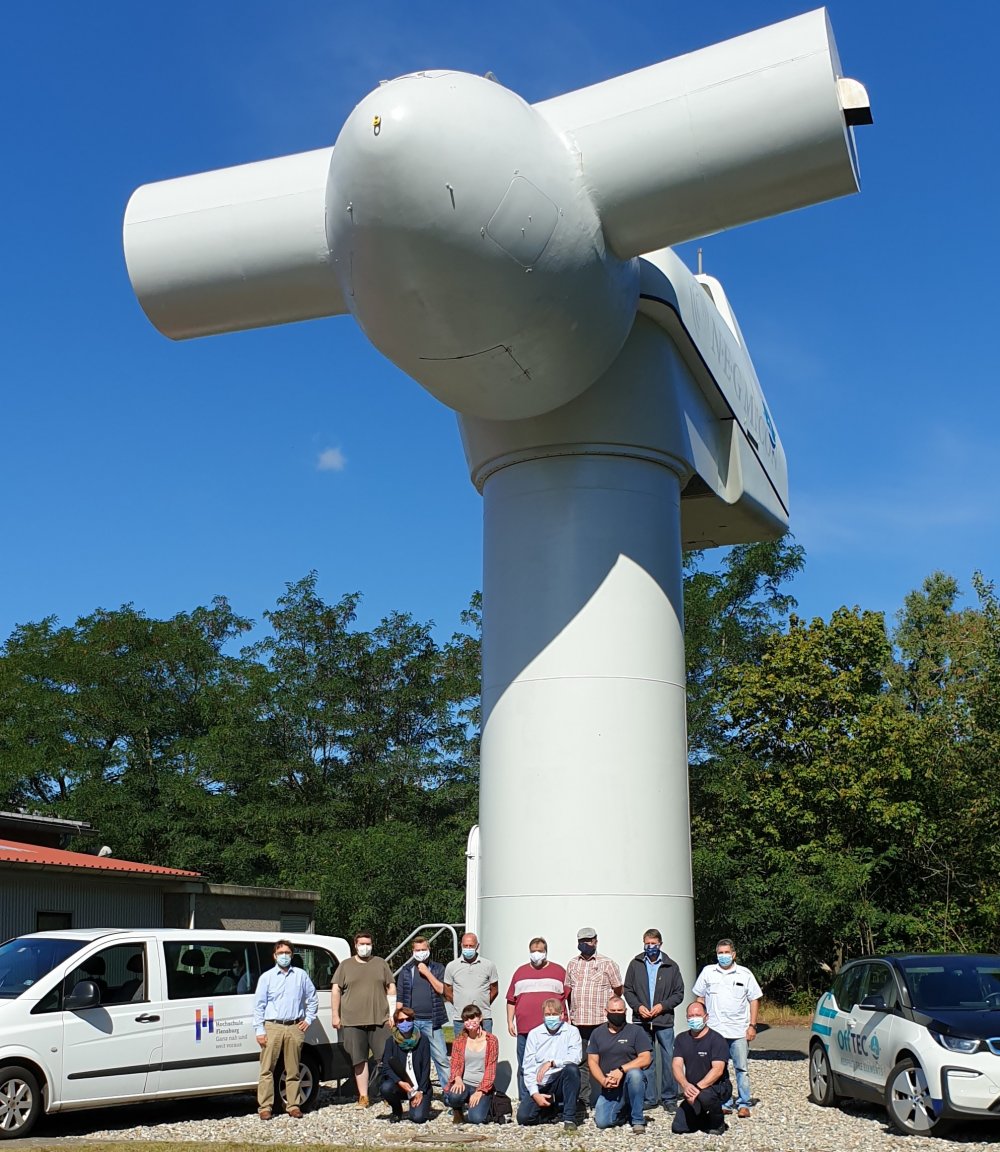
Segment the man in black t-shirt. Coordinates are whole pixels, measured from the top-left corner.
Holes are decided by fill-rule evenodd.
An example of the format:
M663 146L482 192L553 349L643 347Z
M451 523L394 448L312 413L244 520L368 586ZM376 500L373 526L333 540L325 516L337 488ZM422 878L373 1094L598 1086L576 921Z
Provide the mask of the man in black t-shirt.
M645 1130L643 1107L645 1088L645 1069L649 1067L652 1057L652 1047L648 1034L638 1025L626 1022L626 1002L619 997L612 997L607 1003L606 1024L597 1026L591 1034L587 1048L589 1073L601 1090L594 1102L594 1122L599 1129L612 1127L623 1119L621 1115L627 1103L633 1132L640 1133Z
M688 1031L675 1038L673 1065L674 1077L682 1093L682 1100L672 1124L673 1133L686 1133L705 1130L718 1135L726 1130L722 1106L730 1098L731 1086L728 1074L729 1046L721 1036L708 1028L706 1008L703 1004L695 1002L688 1005L686 1012Z

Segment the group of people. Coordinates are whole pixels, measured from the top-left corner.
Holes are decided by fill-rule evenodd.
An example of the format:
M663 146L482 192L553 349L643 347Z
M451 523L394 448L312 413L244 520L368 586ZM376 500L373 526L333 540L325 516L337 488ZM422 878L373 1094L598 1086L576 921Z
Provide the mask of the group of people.
M629 960L623 980L618 964L598 951L597 929L583 926L577 933L578 954L564 966L549 960L545 938L531 939L528 960L514 972L506 992L506 1025L517 1044L518 1124L529 1125L553 1121L575 1130L581 1105L591 1110L598 1129L628 1123L636 1134L645 1132L646 1113L660 1105L672 1118L672 1132L724 1131L726 1114L749 1118L752 1106L748 1068L749 1043L755 1038L761 990L751 971L738 963L732 940L719 940L714 963L705 966L694 983L681 1030L675 1035L675 1012L685 1000L685 988L678 965L664 951L659 930L644 932L641 951ZM412 941L412 956L395 977L385 960L373 954L372 934L360 931L354 938L354 954L337 968L331 993L332 1021L351 1060L360 1106L369 1106L369 1057L378 1069L378 1091L391 1110L391 1120L426 1121L430 1116L432 1063L444 1101L456 1122L485 1123L494 1112L499 1044L493 1032L493 1005L500 993L497 966L481 955L475 933L462 936L461 955L446 966L431 959L430 942L419 936ZM269 1120L273 1110L273 1070L279 1056L284 1056L289 1116L300 1116L298 1065L303 1034L316 1014L316 993L306 973L291 967L291 944L280 940L275 947L275 967L260 977L255 1004L255 1029L262 1048L259 1115ZM454 1018L455 1034L449 1058L444 1032L449 1015ZM730 1061L735 1074L735 1094L729 1075Z

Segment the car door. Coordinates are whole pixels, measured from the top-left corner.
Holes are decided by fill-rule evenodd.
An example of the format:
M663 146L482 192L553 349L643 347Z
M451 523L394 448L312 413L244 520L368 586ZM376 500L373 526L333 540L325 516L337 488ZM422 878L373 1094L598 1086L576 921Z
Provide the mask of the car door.
M63 1061L63 1104L136 1099L157 1088L163 1031L158 973L148 960L156 943L149 938L116 939L114 944L98 947L78 960L63 982L64 998L81 980L95 983L101 995L97 1007L62 1011Z
M852 1002L849 1007L838 1004L838 1026L835 1038L842 1074L879 1091L884 1086L893 1053L892 1035L896 1019L894 1012L898 1004L898 989L894 973L890 965L881 961L870 961L858 966L858 974L845 989L846 998Z
M164 1011L164 1053L159 1094L166 1095L232 1090L253 1086L258 1078L259 1053L252 1022L254 992L259 974L256 944L251 941L213 938L209 930L201 940L168 940L160 942L167 989Z

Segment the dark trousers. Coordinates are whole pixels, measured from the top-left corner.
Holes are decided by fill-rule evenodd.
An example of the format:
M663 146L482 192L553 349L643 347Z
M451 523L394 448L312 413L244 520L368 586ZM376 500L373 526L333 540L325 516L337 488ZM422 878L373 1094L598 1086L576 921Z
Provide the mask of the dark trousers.
M529 1096L523 1078L523 1061L527 1037L527 1033L518 1033L517 1038L517 1077L519 1101L523 1103Z
M732 1089L727 1078L701 1091L693 1104L683 1097L672 1123L672 1133L689 1133L719 1128L724 1125L723 1105L728 1099Z
M517 1121L519 1125L534 1125L559 1119L557 1112L561 1111L561 1119L566 1123L575 1123L580 1083L580 1070L578 1065L565 1065L539 1089L540 1093L551 1097L552 1104L544 1109L530 1096L520 1102L517 1112Z
M389 1104L393 1112L398 1115L402 1113L402 1104L408 1100L407 1094L400 1089L395 1075L391 1073L383 1077L381 1084L381 1094L384 1101ZM408 1112L408 1118L416 1123L424 1123L429 1119L432 1092L428 1091L423 1094L420 1104L415 1107L411 1102Z
M593 1090L589 1068L587 1048L591 1035L599 1025L577 1025L582 1041L582 1057L580 1065L580 1085L579 1100L582 1105L588 1109L591 1105L592 1096L599 1094L599 1087L596 1094Z

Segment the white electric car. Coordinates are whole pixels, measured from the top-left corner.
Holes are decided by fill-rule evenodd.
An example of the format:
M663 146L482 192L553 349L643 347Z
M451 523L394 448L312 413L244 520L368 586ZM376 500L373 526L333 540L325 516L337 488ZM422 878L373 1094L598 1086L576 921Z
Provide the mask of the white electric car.
M1000 1118L1000 955L918 954L861 958L842 967L830 990L819 999L813 1019L809 1061L810 1099L818 1105L831 1106L840 1098L860 1098L885 1105L891 1125L903 1134L941 1134L954 1118Z
M92 930L43 931L0 944L0 1138L24 1137L43 1113L251 1089L258 1084L259 1052L252 1023L254 992L260 972L273 965L273 945L281 933L170 929ZM351 1064L331 1024L330 992L334 971L350 950L344 938L286 933L293 940L293 963L306 969L318 991L319 1015L305 1035L300 1088L306 1107L314 1103L320 1080L349 1077ZM279 1099L283 1099L281 1068L276 1077Z

